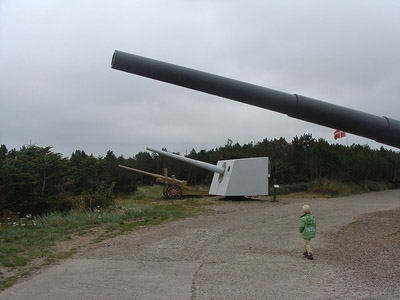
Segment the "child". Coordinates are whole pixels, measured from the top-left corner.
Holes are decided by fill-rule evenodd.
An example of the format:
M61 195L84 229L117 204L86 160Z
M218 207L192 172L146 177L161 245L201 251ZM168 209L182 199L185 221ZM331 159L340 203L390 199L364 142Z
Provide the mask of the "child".
M310 239L315 238L316 232L316 222L314 216L311 215L310 210L310 206L305 204L302 208L304 215L300 217L300 220L299 231L304 239L304 251L303 255L309 259L309 260L313 260L312 249L311 251L310 243Z

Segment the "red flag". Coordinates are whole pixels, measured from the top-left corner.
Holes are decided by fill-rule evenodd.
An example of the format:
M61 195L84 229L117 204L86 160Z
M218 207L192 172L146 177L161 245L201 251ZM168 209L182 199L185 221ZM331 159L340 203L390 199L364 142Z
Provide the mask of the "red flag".
M337 130L334 132L334 138L335 140L341 138L345 137L346 135L347 134L343 131Z

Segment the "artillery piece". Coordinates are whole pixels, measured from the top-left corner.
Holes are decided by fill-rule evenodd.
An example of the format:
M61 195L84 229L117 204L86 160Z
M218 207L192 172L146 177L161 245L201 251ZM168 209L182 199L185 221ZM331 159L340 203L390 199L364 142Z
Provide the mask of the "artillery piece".
M182 156L159 150L147 147L146 149L153 152L200 167L214 173L209 192L210 195L229 196L253 196L268 195L269 187L268 181L269 179L269 161L267 157L261 157L237 159L217 161L217 165L210 164L205 162L199 161Z
M131 171L150 176L156 178L156 182L164 185L163 190L163 194L166 198L171 199L178 199L185 195L196 196L203 195L207 195L208 191L193 187L187 185L187 181L181 180L176 179L174 175L168 178L168 170L164 167L164 175L160 175L129 167L121 165L117 165L121 168Z
M244 82L184 67L155 60L115 50L112 60L111 67L115 69L150 78L233 100L244 103L286 114L291 117L328 127L345 131L353 134L372 139L380 143L400 148L400 121L386 117L382 117L363 112L295 94L289 94Z

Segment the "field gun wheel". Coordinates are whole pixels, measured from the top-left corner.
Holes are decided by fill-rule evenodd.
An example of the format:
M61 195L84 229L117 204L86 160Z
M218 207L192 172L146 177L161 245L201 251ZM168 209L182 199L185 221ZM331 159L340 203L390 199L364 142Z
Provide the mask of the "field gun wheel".
M181 198L182 194L182 190L179 186L175 185L172 185L168 187L166 191L167 197L170 199L177 199Z

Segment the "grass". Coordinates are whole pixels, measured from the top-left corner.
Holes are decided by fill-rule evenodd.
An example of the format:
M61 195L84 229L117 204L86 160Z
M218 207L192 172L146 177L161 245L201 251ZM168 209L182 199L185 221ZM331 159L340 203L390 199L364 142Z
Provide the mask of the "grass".
M21 277L26 276L37 269L73 255L81 245L75 245L74 241L80 239L87 243L97 243L109 238L125 234L130 231L178 219L192 216L206 209L208 205L216 204L216 200L207 200L199 198L190 198L182 200L166 200L162 195L162 187L155 186L153 187L142 187L131 197L117 199L115 205L106 209L101 209L97 207L93 210L73 210L69 212L56 212L38 217L27 216L21 217L17 215L9 217L0 224L0 290L7 288L17 281ZM59 247L63 243L71 244L71 248Z
M351 228L355 227L361 224L363 222L359 221L355 221L341 228L341 230L347 230Z
M322 179L321 181L307 182L296 183L284 185L281 185L277 192L278 195L281 196L295 198L300 198L305 197L310 198L325 197L339 197L363 193L372 191L376 191L385 190L389 188L389 182L374 182L368 181L357 183L346 183L336 180Z
M393 237L400 236L400 230L397 231L390 234L386 235L386 237Z

